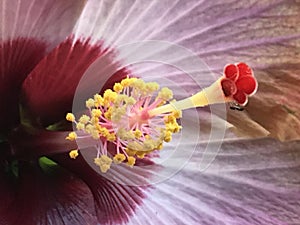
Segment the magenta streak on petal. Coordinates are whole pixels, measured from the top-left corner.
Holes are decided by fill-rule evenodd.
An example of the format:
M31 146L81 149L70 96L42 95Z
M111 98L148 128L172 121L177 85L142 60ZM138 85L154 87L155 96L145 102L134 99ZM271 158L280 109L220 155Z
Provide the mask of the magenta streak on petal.
M135 186L123 185L116 182L111 181L107 179L98 173L85 161L81 155L80 155L74 160L65 157L67 156L62 154L53 156L54 160L58 162L62 166L78 175L89 186L94 196L95 200L96 208L98 219L101 224L114 224L123 223L129 220L131 215L135 212L136 208L141 204L144 197L144 189L149 188L148 186ZM146 164L153 163L147 160L140 160ZM124 175L124 181L129 178ZM109 169L114 171L114 168ZM144 175L149 177L149 174Z
M72 37L69 37L41 61L30 74L25 81L23 85L23 102L35 116L40 117L41 121L47 124L55 122L55 121L64 119L65 113L71 110L73 97L77 86L82 76L91 63L103 53L101 49L101 44L90 46L89 41L81 42L80 40L74 41Z
M21 224L25 225L42 224L96 224L96 218L92 199L92 195L87 186L81 181L75 178L72 174L65 171L58 167L49 167L49 171L47 172L42 171L38 166L20 162L19 178L18 189L16 193L16 198L14 203L7 208L4 215L7 222L7 224Z
M32 114L38 117L43 124L49 124L64 119L66 113L72 110L72 104L74 95L79 82L83 75L89 67L95 60L103 57L106 63L103 67L113 64L113 59L108 57L107 56L107 49L102 49L102 44L91 45L88 40L83 41L79 40L74 41L72 37L70 37L62 43L40 62L24 82L23 87L24 98L23 102L29 109ZM107 82L111 86L114 81L118 81L127 75L126 69L121 69L114 74L112 79ZM103 85L92 80L87 84L86 88L90 90L90 86L95 85L99 87ZM104 76L100 67L96 74L92 76Z
M11 41L1 42L0 47L0 102L1 108L0 127L0 131L6 129L17 124L19 119L18 116L19 108L18 101L19 103L20 88L23 81L30 72L34 67L42 58L45 54L46 47L46 43L34 39L26 38L19 38Z

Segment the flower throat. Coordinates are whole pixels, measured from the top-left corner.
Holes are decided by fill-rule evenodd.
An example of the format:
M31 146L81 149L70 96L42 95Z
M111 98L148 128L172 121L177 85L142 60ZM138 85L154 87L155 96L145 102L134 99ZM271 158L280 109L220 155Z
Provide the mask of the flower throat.
M113 90L109 89L104 92L103 95L96 94L91 98L86 101L87 113L76 119L74 114L69 113L65 116L67 120L74 123L76 131L69 133L66 139L77 142L80 149L80 142L87 142L95 151L94 163L100 168L101 172L106 173L110 168L112 163L119 164L123 162L132 167L138 158L143 158L155 151L162 149L165 142L171 142L173 133L178 133L182 128L178 122L182 115L181 111L185 109L199 107L217 103L234 102L244 105L247 103L247 95L252 94L256 91L257 85L256 81L252 75L252 70L244 63L226 65L224 69L224 76L219 79L209 87L202 90L191 97L178 101L174 100L172 91L168 88L164 87L160 89L159 85L155 82L151 82L147 83L140 79L136 78L126 78L114 85ZM78 156L78 149L74 149L69 152L69 156L74 159ZM237 98L234 96L239 92L239 96L246 91L245 98ZM232 75L235 71L237 73L233 80ZM247 76L242 75L247 72ZM236 70L233 70L233 65Z

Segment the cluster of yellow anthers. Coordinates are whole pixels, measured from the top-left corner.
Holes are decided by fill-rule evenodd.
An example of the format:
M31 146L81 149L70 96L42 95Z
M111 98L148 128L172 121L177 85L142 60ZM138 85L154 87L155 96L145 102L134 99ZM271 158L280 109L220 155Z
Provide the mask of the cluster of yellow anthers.
M162 149L164 142L168 142L172 140L172 134L180 131L181 128L176 121L181 117L181 111L175 111L174 109L167 113L156 114L154 115L148 112L171 101L173 97L172 91L165 87L160 89L158 84L154 82L145 83L143 80L136 78L124 78L121 82L114 85L113 90L109 89L104 92L103 96L97 94L86 101L86 106L88 110L87 114L81 116L77 121L72 113L67 114L66 119L74 123L77 131L69 133L66 139L73 141L77 139L91 138L95 140L96 157L93 162L99 166L101 171L104 173L108 171L112 163L118 164L125 162L132 167L135 163L137 158L142 158L153 151ZM69 154L71 158L75 159L78 155L78 150L72 150ZM108 148L109 143L113 143L114 148Z

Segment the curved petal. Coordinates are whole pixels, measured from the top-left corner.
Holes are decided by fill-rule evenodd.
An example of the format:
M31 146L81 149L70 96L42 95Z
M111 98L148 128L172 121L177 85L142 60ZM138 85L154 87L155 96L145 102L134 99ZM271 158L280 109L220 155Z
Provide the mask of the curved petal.
M39 225L52 224L96 224L97 220L95 216L94 206L92 200L92 195L86 185L79 180L75 178L69 173L57 168L48 168L45 170L54 170L52 171L43 172L40 168L27 164L20 165L18 189L16 193L16 198L14 203L6 207L5 211L1 211L1 216L4 217L5 224L19 224L30 225L35 224Z
M202 143L185 168L173 177L160 184L155 185L153 190L147 193L144 203L133 217L130 224L205 224L250 225L270 224L275 225L296 224L300 222L299 209L300 194L299 190L300 178L299 174L300 164L299 160L300 154L298 150L300 146L300 142L281 143L272 139L255 139L253 140L228 140L223 143L221 150L216 159L206 171L199 172L199 163L204 155Z
M93 194L95 201L97 215L99 223L104 224L122 224L130 220L131 217L142 202L144 197L144 193L147 186L138 186L134 185L137 180L130 180L130 168L126 167L120 169L112 168L108 171L113 174L113 180L111 180L101 174L96 172L84 159L81 155L76 158L76 160L68 159L66 155L58 155L53 158L66 168L72 171L80 177L81 177L83 181L87 183ZM150 174L141 174L137 179L143 179ZM143 162L147 164L151 162ZM129 181L132 185L128 185Z
M99 45L91 46L88 41L84 42L79 41L74 41L73 38L68 38L43 59L34 69L23 83L23 98L22 100L34 115L39 117L41 121L47 124L63 119L67 111L71 111L73 97L78 83L85 71L92 62L103 53Z
M73 1L69 0L63 1L58 0L52 1L47 0L35 1L2 0L0 4L0 16L1 20L0 31L0 104L3 109L1 113L0 124L0 131L5 127L14 126L18 121L18 103L21 84L27 75L49 50L63 40L69 34L75 23L84 4L84 1Z
M72 37L70 37L57 47L38 64L23 83L23 103L27 106L29 110L38 120L44 124L50 124L64 119L66 113L72 110L73 97L80 81L82 77L91 64L97 59L97 62L101 64L97 71L93 71L88 78L88 83L80 92L88 92L90 94L78 104L83 110L85 100L100 91L99 87L104 85L105 81L110 86L113 80L117 80L127 75L126 69L116 71L117 63L114 58L114 53L110 52L103 48L101 41L96 44L91 44L89 40L76 40ZM108 77L114 75L111 81L104 79L103 84L97 81L103 77ZM92 93L89 92L93 85L99 88Z
M297 60L299 41L299 1L266 0L262 1L150 1L102 1L101 3L91 0L83 13L75 34L79 36L87 34L96 40L102 37L109 46L117 46L130 42L151 39L165 40L180 44L195 51L216 72L221 72L224 64L243 61L254 67L254 71L263 87L267 87L264 92L250 103L248 112L251 117L245 112L228 118L241 132L254 125L253 136L259 129L261 135L265 136L270 132L275 136L286 139L299 137L299 131L288 131L292 123L298 129L299 119L298 115L292 116L296 111L286 108L287 113L271 106L279 106L274 99L285 93L290 100L290 104L286 99L285 104L293 105L298 110L297 88L293 81L299 83ZM133 224L249 224L274 224L299 223L299 177L297 171L299 167L298 142L283 144L271 139L253 140L233 140L223 144L223 151L209 170L202 174L197 170L202 153L197 154L183 171L165 182L156 186L155 190L148 192L144 201L130 221ZM162 70L154 64L143 65L136 71L162 74L161 78L166 77L194 90L199 88L192 82L184 81L181 71ZM198 77L202 84L208 82L206 70L194 71L192 78ZM169 56L173 61L173 65L186 59L182 57L172 58L173 54L169 51ZM273 110L280 113L275 119L269 116ZM187 144L185 150L189 151L189 143L194 140L185 140ZM276 80L282 81L277 90ZM166 49L157 49L157 55ZM293 95L288 94L289 87L292 91ZM286 116L289 120L282 121Z
M36 0L30 1L8 0L2 0L0 6L0 15L1 19L0 34L0 41L5 41L14 40L20 38L32 38L38 40L43 40L47 42L49 48L52 48L62 40L69 34L77 20L82 10L86 0L79 0L75 2L70 0L60 1L62 0Z
M87 5L74 32L78 36L90 36L96 40L103 39L108 46L118 46L132 42L150 40L163 40L182 45L192 50L209 65L213 71L221 73L225 64L244 61L251 66L262 87L255 97L260 98L252 104L251 99L248 106L249 110L247 117L249 121L254 120L274 136L283 140L288 139L296 139L300 137L300 132L291 133L285 121L292 117L296 128L300 127L300 115L289 113L299 111L299 97L296 83L299 83L299 59L298 54L300 33L299 22L299 13L300 7L299 2L294 0L234 1L230 0L222 1L200 1L196 0L187 2L175 1L102 1L90 0ZM157 73L188 86L190 90L198 91L198 87L192 83L182 82L182 72L172 73L162 70L157 64L147 65L142 64L142 68L133 71L141 74L150 70L153 74ZM280 119L274 120L275 128L270 126L270 122L264 119L268 116L266 112L278 106L289 109L284 113L280 114ZM193 78L197 76L205 84L208 79L205 71L194 71ZM269 109L260 113L265 116L258 117L255 110L252 110L254 104L259 102L260 106ZM244 122L240 119L230 121L242 134L244 130ZM170 51L169 57L173 60L173 65L179 62L183 62L186 58L173 58ZM280 136L280 129L284 129L290 135ZM163 50L157 49L157 55ZM233 115L229 115L230 120Z

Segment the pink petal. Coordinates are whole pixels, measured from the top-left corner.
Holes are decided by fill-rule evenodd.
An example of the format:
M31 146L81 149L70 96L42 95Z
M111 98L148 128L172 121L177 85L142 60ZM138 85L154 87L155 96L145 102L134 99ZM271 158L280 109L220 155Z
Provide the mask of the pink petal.
M128 185L128 182L135 184L136 180L130 180L131 168L126 167L120 170L111 168L109 173L113 173L114 180L111 180L107 177L93 169L83 158L81 155L74 160L65 157L67 155L58 155L53 158L63 166L76 174L83 179L83 181L87 183L93 194L95 201L98 220L101 224L121 224L129 221L131 217L142 202L144 197L144 192L147 187L146 186ZM149 170L148 174L144 174L144 177L151 175Z
M250 135L248 131L250 122L257 128L257 132L252 131L250 136L256 136L259 130L264 130L281 140L294 140L300 138L300 115L294 112L300 111L300 97L297 84L300 83L299 56L299 44L300 34L298 29L299 19L299 5L294 1L275 1L270 2L264 1L252 1L254 2L240 1L239 3L226 1L226 8L222 4L213 6L202 14L198 12L198 15L205 15L212 20L208 21L201 20L202 16L189 22L195 21L189 32L182 25L182 38L180 43L193 50L209 65L211 69L217 73L222 73L224 64L229 63L242 61L250 65L260 86L260 90L253 97L249 98L249 103L246 108L248 114L244 117L234 116L229 116L229 122L236 126L236 130L239 135ZM177 28L186 20L178 19ZM270 118L270 114L274 114L276 109L276 118ZM204 21L200 26L195 25L200 21ZM229 114L236 114L230 110ZM294 124L292 130L290 124ZM195 15L198 10L194 9ZM199 11L203 11L199 6ZM205 6L206 2L201 5Z
M33 2L31 1L7 0L3 0L0 6L0 15L1 19L0 34L0 41L5 41L14 40L20 38L31 38L47 42L49 48L53 48L57 44L63 40L71 31L80 14L85 2L86 1L80 0L75 2L71 0L42 0Z
M300 194L299 190L300 179L299 175L300 163L296 160L300 155L298 150L299 142L282 143L271 139L240 140L236 139L223 142L221 150L216 159L206 171L199 172L199 163L205 155L203 149L205 144L201 144L198 150L188 149L195 153L185 168L174 176L157 185L148 193L143 205L139 208L129 224L145 224L151 218L151 224L211 224L258 225L264 224L277 225L296 224L300 222L299 208Z
M226 65L224 69L224 73L226 77L234 81L235 81L239 74L239 71L237 66L233 64L228 64L230 65Z
M157 65L133 65L138 68L132 71L142 77L144 73L167 77L176 82L181 84L183 88L193 94L213 82L223 71L224 65L236 62L244 62L252 67L259 83L263 82L264 88L260 88L259 93L249 99L247 118L230 117L230 122L236 124L238 132L245 134L246 126L245 119L255 125L259 130L270 132L274 136L289 140L300 138L300 116L296 112L300 111L298 89L297 85L300 81L299 72L299 40L300 36L299 29L299 4L295 1L274 0L270 1L220 1L202 1L194 0L184 3L180 1L152 1L148 3L141 1L135 1L133 5L132 1L102 1L92 0L87 2L87 6L80 19L78 29L74 31L77 36L90 36L97 40L102 39L110 46L117 46L137 41L154 40L161 40L184 46L208 64L209 68L215 73L215 77L207 76L210 71L206 68L200 68L191 73L192 79L188 80L182 71L169 70ZM171 50L168 55L169 65L177 66L185 63L191 66L193 61L184 56L174 57ZM273 121L271 127L268 113L274 108L281 109L280 118ZM292 121L296 129L289 129L287 121ZM156 49L156 55L160 55L166 49ZM256 108L265 109L258 116ZM257 108L253 104L260 104ZM257 132L252 132L255 137ZM138 55L145 52L137 52Z
M254 94L256 92L258 84L257 83L254 77L250 76L241 76L243 77L239 77L239 79L235 82L236 86L239 91L242 91L248 95Z
M231 96L235 94L237 90L237 88L234 82L230 79L227 79L225 78L221 80L221 84L223 92L225 97L227 97Z
M238 104L242 105L246 105L248 100L248 98L246 94L242 91L238 90L233 96L233 98Z

